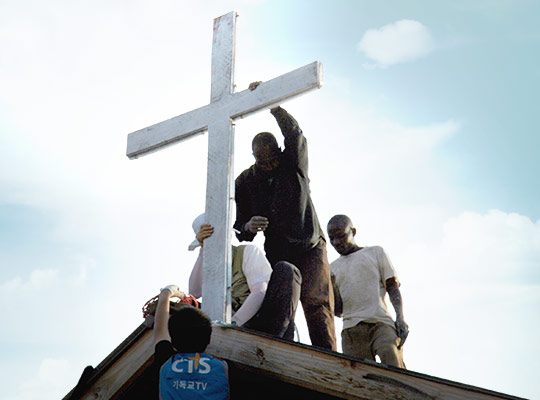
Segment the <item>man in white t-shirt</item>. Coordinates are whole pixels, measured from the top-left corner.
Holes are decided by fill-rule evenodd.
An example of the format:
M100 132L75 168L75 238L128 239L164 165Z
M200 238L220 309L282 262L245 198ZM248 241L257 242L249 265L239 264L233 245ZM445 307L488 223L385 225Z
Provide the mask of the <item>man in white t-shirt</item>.
M383 363L405 369L403 359L402 346L408 334L408 326L404 320L401 294L399 288L400 284L393 267L383 248L379 246L361 247L357 245L354 238L356 231L349 217L345 215L336 215L330 219L327 227L330 243L341 256L331 264L331 269L336 301L335 314L343 317L342 346L343 353L373 360L377 354ZM386 307L385 298L387 292L396 314L395 322Z
M279 262L272 269L263 252L256 245L248 244L233 247L231 293L233 314L231 320L233 324L286 339L291 341L294 336L294 318L300 295L302 278L300 272L293 264L286 262ZM206 215L202 214L193 221L193 227L196 238L188 248L192 250L201 245L199 255L190 275L189 284L190 293L198 299L202 294L202 248L204 240L213 234L214 229L211 225L203 223Z

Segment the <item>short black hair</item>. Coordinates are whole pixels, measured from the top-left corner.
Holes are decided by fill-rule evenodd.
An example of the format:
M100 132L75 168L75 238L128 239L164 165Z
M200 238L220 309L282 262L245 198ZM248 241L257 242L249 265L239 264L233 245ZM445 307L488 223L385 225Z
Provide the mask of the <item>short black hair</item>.
M332 217L329 221L327 225L327 229L330 225L340 225L338 226L348 225L353 226L352 221L347 215L341 214L337 214Z
M268 132L260 132L253 138L252 143L252 150L255 150L255 147L261 146L264 147L268 147L272 149L276 149L280 148L275 137L272 133Z
M186 305L175 312L170 318L168 322L168 328L172 344L177 351L183 353L187 353L204 352L210 341L212 330L211 320L203 311L190 305Z

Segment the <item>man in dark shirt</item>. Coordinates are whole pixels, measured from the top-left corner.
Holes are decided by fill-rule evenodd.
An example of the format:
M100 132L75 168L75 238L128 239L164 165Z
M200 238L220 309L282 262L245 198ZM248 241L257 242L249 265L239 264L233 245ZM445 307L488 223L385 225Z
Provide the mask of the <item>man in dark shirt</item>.
M238 231L237 238L241 241L252 241L259 231L264 232L265 238L264 248L268 259L273 267L279 261L287 261L295 265L302 274L301 300L312 344L327 349L336 350L333 304L334 300L326 251L326 242L311 199L309 186L307 142L296 120L281 107L271 109L284 137L284 151L280 149L275 138L271 133L263 132L256 135L251 144L256 163L241 173L236 179L235 190L237 217L234 227Z

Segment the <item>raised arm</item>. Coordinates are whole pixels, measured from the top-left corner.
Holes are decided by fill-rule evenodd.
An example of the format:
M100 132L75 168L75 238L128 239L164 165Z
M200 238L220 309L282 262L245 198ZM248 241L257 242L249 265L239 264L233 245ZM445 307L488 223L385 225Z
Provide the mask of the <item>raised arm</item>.
M303 134L300 128L298 123L295 118L284 109L279 106L270 110L271 113L275 118L282 133L286 139L293 139Z
M279 106L271 109L271 113L275 118L284 137L285 148L284 149L283 154L286 158L300 169L307 177L308 162L307 142L295 118L282 108Z
M158 297L158 303L156 308L154 324L154 345L163 340L171 341L168 329L168 323L170 308L170 298L173 297L183 298L185 294L179 290L178 286L174 285L170 285L162 289Z
M402 299L398 283L394 277L393 277L386 280L386 289L396 314L396 320L395 325L398 336L401 340L398 347L401 347L404 343L408 335L409 331L408 324L404 321Z

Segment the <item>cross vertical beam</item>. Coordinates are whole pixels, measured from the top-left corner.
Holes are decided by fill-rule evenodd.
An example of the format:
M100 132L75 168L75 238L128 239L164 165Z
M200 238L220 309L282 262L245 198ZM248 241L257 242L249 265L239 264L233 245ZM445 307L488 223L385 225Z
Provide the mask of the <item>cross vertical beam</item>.
M214 234L207 241L208 245L203 250L203 309L212 319L217 319L229 323L231 316L231 266L232 260L231 237L232 224L231 217L232 201L234 197L233 180L234 127L229 115L218 112L211 120L208 125L208 157L206 203L205 215L207 219L214 227ZM232 95L234 86L234 63L236 16L235 11L214 19L211 75L212 79L211 90L211 104L216 104Z

